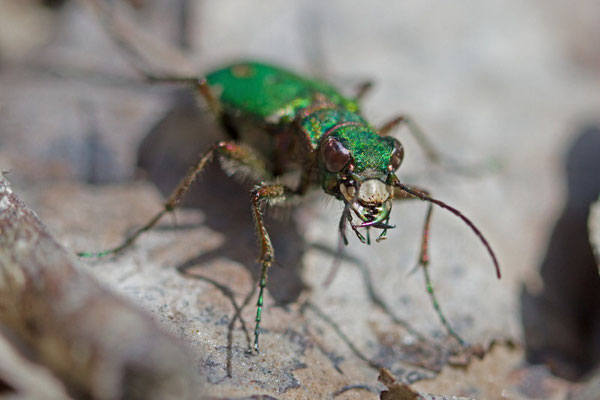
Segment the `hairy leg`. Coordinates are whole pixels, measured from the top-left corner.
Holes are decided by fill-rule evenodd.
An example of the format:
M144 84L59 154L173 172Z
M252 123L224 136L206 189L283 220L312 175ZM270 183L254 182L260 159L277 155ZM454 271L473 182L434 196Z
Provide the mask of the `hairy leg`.
M197 161L179 183L170 195L160 211L144 225L131 234L119 245L113 248L98 252L82 252L77 254L82 257L102 257L119 253L129 247L145 232L153 228L165 214L172 212L180 203L190 188L196 178L200 174L215 155L219 155L222 159L230 162L240 168L246 169L264 177L269 177L266 167L265 161L256 153L251 148L228 141L221 141L214 145L200 156Z
M260 323L262 319L262 310L264 299L264 291L267 281L268 270L274 261L274 250L268 233L264 224L261 208L262 204L274 204L281 203L287 200L291 197L297 195L295 191L281 184L263 184L256 187L251 194L252 210L259 243L261 251L259 261L261 264L261 272L259 280L259 296L257 302L256 324L255 328L254 349L258 353L259 347Z

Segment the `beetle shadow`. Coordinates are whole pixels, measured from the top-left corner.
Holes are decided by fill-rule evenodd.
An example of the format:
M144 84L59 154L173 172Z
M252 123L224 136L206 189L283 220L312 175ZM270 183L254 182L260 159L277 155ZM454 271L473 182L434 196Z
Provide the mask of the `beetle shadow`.
M568 200L555 224L540 270L544 286L543 291L533 294L523 287L521 298L522 317L525 331L526 356L529 362L547 364L553 373L567 379L580 379L600 362L600 278L588 235L587 222L590 206L597 199L600 192L600 180L597 175L600 170L600 128L592 126L583 130L570 147L566 159L566 171L568 191Z
M372 274L366 262L346 252L332 249L321 243L311 243L311 248L335 259L346 266L357 268L362 280L366 294L371 304L386 316L391 324L395 329L391 331L386 330L383 334L373 327L373 331L377 337L377 350L374 356L369 358L354 346L351 340L344 334L339 326L314 304L308 300L302 305L301 310L309 309L336 333L339 338L346 344L355 355L377 370L383 367L393 371L395 375L409 381L418 376L416 380L431 378L431 373L439 373L443 367L453 359L458 360L455 356L461 354L465 364L469 362L472 355L471 348L460 348L447 341L445 345L440 344L428 338L426 334L416 329L407 321L399 317L392 307L387 304L377 290ZM398 328L401 335L391 334ZM336 365L335 359L331 362ZM331 359L330 354L325 354Z
M251 213L250 194L252 183L240 181L229 176L221 169L218 160L213 160L198 177L181 203L182 206L201 210L204 216L203 225L223 235L224 239L221 246L210 251L202 253L176 266L178 272L185 273L192 268L202 267L219 258L225 258L243 265L256 278L259 273L257 238ZM138 166L148 180L152 181L166 198L200 155L216 142L225 138L210 113L201 111L189 95L183 93L181 98L149 132L140 145L138 152ZM267 211L265 220L277 257L277 263L269 270L268 290L278 305L285 305L295 301L305 287L300 275L306 245L297 223L293 218L278 219L270 216Z

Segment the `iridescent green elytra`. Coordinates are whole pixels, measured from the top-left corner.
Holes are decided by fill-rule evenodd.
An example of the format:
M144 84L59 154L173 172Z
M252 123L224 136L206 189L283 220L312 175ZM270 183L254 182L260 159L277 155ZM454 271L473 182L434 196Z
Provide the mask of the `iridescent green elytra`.
M354 100L344 97L332 86L320 81L304 78L286 70L262 63L254 62L234 64L207 74L206 79L221 103L227 107L233 112L241 111L265 120L274 115L285 116L286 123L292 121L299 110L311 104L314 100L315 93L320 93L333 103L353 112L358 111L358 104Z
M213 71L203 78L161 77L146 74L147 79L154 82L179 82L193 85L231 138L217 143L200 156L197 162L176 188L165 203L163 210L119 246L99 253L82 253L81 256L102 256L119 252L129 246L144 232L150 229L167 213L175 209L197 176L215 154L228 167L232 167L255 179L257 185L251 192L250 197L260 248L261 275L258 283L259 293L257 304L254 350L258 351L260 328L268 270L275 260L275 253L262 217L261 205L279 203L304 194L310 187L319 186L328 194L342 201L344 206L339 225L341 239L348 244L345 232L348 225L362 242L370 243L369 229L381 229L377 241L384 238L388 229L394 228L389 222L393 200L418 199L430 202L424 225L419 262L425 274L427 291L442 323L450 335L465 344L445 319L435 295L428 273L429 228L433 203L448 210L463 220L481 240L492 258L499 278L500 274L496 257L487 241L473 223L457 210L441 201L430 197L427 191L403 184L395 174L403 159L404 151L399 141L388 135L398 124L405 123L433 161L439 158L417 126L405 117L398 117L379 128L375 128L364 119L359 110L358 101L368 85L364 85L355 98L346 97L331 85L318 80L306 78L284 69L257 62L241 62ZM299 171L301 176L297 184L291 187L278 183L277 176Z

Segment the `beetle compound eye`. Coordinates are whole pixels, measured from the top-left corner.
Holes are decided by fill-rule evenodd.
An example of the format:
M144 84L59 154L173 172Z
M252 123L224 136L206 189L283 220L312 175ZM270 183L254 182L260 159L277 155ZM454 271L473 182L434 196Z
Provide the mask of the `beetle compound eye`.
M394 139L395 141L394 145L394 149L392 152L390 159L389 167L390 171L394 171L398 169L403 160L404 156L404 150L402 145L399 141Z
M338 140L334 139L330 139L324 144L321 152L324 163L328 171L333 172L339 172L348 164L351 159L351 154Z

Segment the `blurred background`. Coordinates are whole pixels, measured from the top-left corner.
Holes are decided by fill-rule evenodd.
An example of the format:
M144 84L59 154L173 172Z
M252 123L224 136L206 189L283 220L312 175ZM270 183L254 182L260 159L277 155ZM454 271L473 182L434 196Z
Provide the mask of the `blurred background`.
M248 190L213 166L185 203L200 210L177 213L178 230L168 223L123 257L93 269L98 278L135 300L195 349L206 392L223 397L267 393L280 398L300 398L318 393L340 394L337 398L377 398L377 375L310 305L323 312L366 356L424 392L480 398L583 398L594 390L593 372L600 357L600 281L587 230L589 206L600 194L600 3L590 0L569 4L559 1L381 1L256 1L130 0L103 3L114 8L114 18L134 40L147 65L157 71L197 76L234 60L263 60L328 80L348 95L364 79L376 84L361 106L365 116L376 126L401 113L413 116L441 152L468 165L484 165L473 178L455 174L431 164L411 136L401 129L396 135L404 144L407 156L398 176L404 181L425 187L472 218L488 238L500 260L504 277L497 282L487 255L469 229L442 209L433 214L431 270L443 310L462 336L490 351L483 361L457 362L427 297L420 273L409 274L416 261L425 208L424 204L396 204L388 241L368 247L352 240L338 276L329 289L322 286L336 248L339 207L316 192L286 218L268 220L280 266L271 269L261 357L247 358L242 328L235 326L227 357L227 326L235 311L207 278L229 286L240 304L251 289L257 251L249 210ZM0 0L0 164L21 197L35 210L61 243L73 251L102 249L118 242L129 228L142 223L155 212L196 155L219 138L220 132L187 88L146 84L104 29L88 1ZM389 309L378 308L368 281ZM245 321L253 321L253 305L244 310ZM449 363L462 364L462 368L442 368Z

